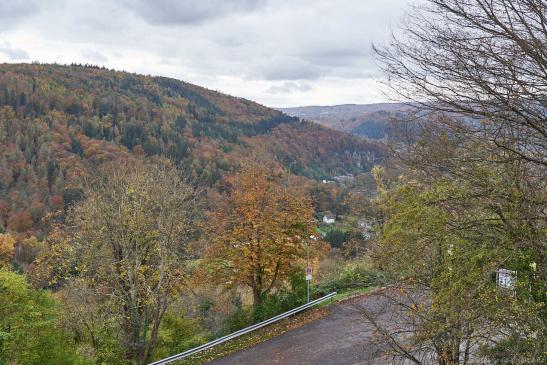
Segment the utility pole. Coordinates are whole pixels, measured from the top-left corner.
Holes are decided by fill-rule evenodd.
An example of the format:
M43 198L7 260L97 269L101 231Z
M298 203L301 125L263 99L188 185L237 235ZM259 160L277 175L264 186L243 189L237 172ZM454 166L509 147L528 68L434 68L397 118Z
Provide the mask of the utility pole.
M312 270L310 262L310 247L311 241L307 241L307 262L306 273L307 293L307 303L311 302L310 301L310 282L312 278ZM317 239L315 235L311 235L309 239L315 240Z
M311 273L311 269L309 260L309 256L310 244L308 240L307 251L307 265L306 272L307 292L307 303L309 303L310 299L310 289Z

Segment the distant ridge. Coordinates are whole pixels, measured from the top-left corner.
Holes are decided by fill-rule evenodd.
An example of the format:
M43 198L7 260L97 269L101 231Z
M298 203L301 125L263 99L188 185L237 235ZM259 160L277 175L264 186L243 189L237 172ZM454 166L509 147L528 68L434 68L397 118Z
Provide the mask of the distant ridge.
M409 110L411 106L407 104L397 103L375 103L373 104L348 104L320 106L306 106L286 108L278 109L289 115L315 122L330 128L350 133L371 139L382 139L387 137L387 128L390 118L395 117Z

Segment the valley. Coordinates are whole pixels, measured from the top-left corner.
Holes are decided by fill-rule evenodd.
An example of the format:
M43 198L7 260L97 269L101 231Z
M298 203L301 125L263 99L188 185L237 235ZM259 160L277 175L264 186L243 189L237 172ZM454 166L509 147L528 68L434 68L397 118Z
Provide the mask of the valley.
M547 6L546 0L420 0L369 1L195 0L67 1L7 0L0 5L0 365L305 364L547 365Z

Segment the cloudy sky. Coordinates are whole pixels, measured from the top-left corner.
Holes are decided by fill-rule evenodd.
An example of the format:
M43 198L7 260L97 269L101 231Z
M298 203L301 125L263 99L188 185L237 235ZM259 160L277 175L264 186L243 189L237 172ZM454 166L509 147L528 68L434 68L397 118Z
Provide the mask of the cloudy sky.
M173 77L227 93L251 99L269 106L325 105L347 103L372 103L386 100L378 81L382 77L372 55L371 44L385 42L391 31L397 27L412 0L0 0L0 62L25 62L90 63L132 72Z

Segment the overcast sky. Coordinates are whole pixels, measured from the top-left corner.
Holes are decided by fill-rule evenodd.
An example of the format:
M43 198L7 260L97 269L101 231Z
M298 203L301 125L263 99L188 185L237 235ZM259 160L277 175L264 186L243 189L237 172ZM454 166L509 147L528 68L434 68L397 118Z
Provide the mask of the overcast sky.
M27 62L90 63L132 72L173 77L227 93L251 99L272 107L307 105L323 105L349 103L369 103L385 101L378 80L382 77L372 55L370 44L386 42L392 29L396 29L411 0L0 0L0 62Z

